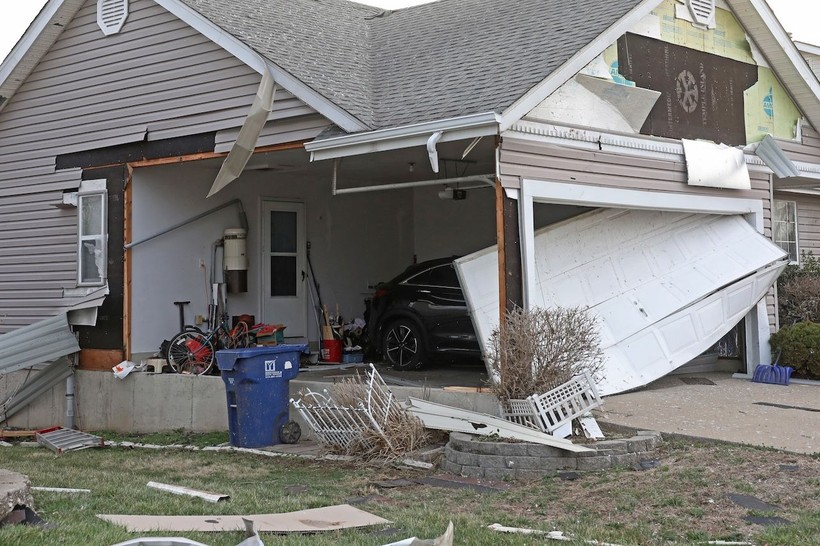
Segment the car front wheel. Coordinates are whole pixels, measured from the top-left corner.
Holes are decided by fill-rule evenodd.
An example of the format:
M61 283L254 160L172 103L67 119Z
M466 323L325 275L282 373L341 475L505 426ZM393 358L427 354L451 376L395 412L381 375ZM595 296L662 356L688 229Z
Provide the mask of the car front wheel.
M391 323L385 331L382 348L383 355L395 370L418 370L424 366L426 357L421 330L416 324L408 319L400 319Z

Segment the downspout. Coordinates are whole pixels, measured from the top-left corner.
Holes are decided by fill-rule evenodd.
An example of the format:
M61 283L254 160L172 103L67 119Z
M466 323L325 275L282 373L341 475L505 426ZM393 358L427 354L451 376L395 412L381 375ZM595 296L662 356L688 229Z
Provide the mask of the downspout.
M426 146L431 166L434 173L439 173L439 166L438 155L436 147L437 143L441 139L443 135L443 131L437 131L430 136L427 141Z
M65 428L70 429L74 429L75 425L75 415L74 411L75 407L75 372L76 368L74 365L75 356L71 357L73 371L66 379L66 413Z

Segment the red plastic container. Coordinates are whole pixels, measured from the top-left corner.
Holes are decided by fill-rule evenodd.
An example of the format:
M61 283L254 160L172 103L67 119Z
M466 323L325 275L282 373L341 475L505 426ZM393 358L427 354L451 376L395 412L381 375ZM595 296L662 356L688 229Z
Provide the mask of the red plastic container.
M342 362L342 340L321 340L321 361L325 362L338 363Z

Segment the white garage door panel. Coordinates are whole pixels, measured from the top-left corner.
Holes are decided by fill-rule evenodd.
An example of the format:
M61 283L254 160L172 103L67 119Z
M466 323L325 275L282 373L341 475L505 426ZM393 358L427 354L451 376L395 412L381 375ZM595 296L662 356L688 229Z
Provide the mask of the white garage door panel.
M602 394L612 394L644 385L663 376L696 357L713 345L746 315L766 293L779 274L786 267L786 262L779 262L716 293L684 309L670 317L622 342L605 350L607 359L606 376L598 385Z
M543 307L564 306L587 306L598 318L603 349L611 354L608 367L611 385L603 384L601 389L609 394L645 384L684 364L715 343L706 341L717 335L715 341L736 324L765 293L785 263L779 263L774 274L766 268L772 263L781 262L786 253L760 235L741 217L652 211L601 209L538 231L535 236L536 292L530 296L531 305ZM457 267L478 334L485 343L498 323L497 251L494 247L457 260ZM630 368L653 371L645 373L629 372ZM762 279L753 277L759 271Z

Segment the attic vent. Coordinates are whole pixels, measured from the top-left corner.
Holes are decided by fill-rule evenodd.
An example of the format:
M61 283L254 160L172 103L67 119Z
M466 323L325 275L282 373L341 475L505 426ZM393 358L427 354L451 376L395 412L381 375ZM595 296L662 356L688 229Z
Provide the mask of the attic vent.
M714 21L715 4L715 0L687 0L687 6L691 15L695 22L701 25L708 26Z
M128 10L129 4L128 0L97 0L97 22L102 31L106 35L117 34L123 26L128 16Z

